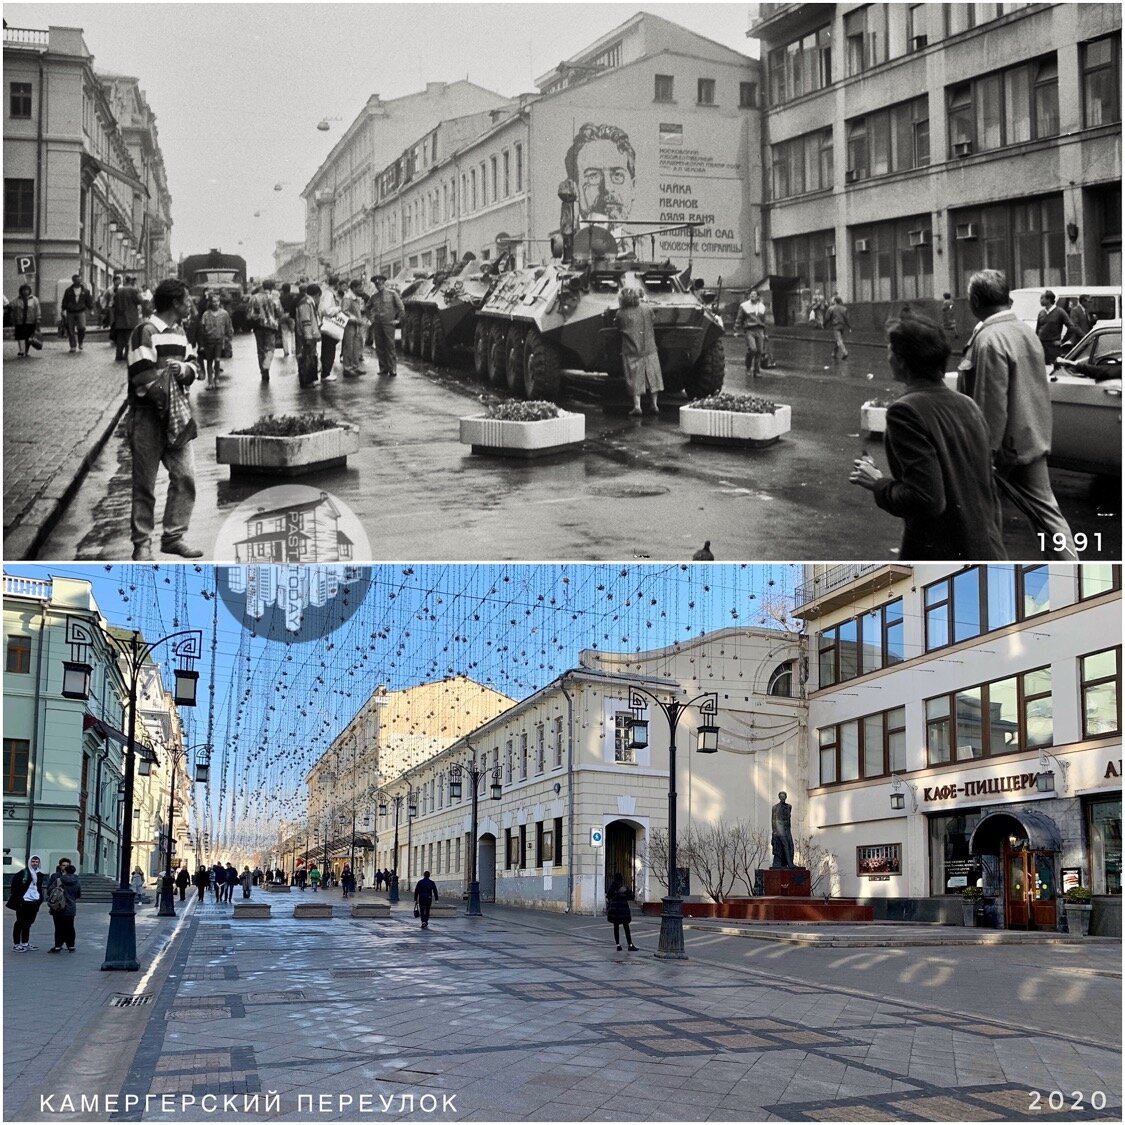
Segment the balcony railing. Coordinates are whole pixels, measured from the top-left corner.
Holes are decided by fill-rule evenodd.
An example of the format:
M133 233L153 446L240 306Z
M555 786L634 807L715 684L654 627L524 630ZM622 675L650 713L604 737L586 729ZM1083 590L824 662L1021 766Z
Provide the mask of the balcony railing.
M47 48L49 44L49 32L45 30L4 27L3 32L3 41L6 46L26 46Z
M4 597L21 597L49 601L52 596L52 581L48 579L38 579L15 576L4 575Z
M811 582L798 585L795 591L795 605L801 606L824 596L834 590L879 569L883 564L852 564L834 566L821 573Z

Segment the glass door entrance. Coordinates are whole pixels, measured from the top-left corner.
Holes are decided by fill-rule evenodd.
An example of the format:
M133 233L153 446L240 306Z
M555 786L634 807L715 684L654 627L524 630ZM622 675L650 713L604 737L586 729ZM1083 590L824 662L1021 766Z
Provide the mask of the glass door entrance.
M1005 874L1004 893L1006 928L1019 929L1055 930L1057 918L1053 852L1005 848L1003 865Z

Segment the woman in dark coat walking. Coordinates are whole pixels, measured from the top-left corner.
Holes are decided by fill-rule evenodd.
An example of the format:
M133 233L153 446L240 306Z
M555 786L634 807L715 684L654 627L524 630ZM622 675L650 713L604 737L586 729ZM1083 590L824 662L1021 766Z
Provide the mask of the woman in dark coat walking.
M41 859L38 855L31 855L28 866L13 876L6 906L16 912L16 919L13 928L13 951L23 952L38 948L30 944L30 930L44 900L45 890Z
M621 873L616 872L607 893L608 900L607 919L613 925L614 939L618 951L621 951L620 930L624 929L628 951L636 951L637 947L633 943L631 936L631 910L629 904L630 892Z
M191 877L188 871L186 863L182 864L175 877L175 883L179 891L179 901L184 903L187 889L191 882Z
M197 869L193 878L193 882L198 891L198 899L201 903L204 899L205 893L210 885L211 877L211 873L202 863Z
M48 895L52 884L61 883L65 898L65 906L60 910L51 910L51 916L54 923L54 946L47 952L60 953L64 945L70 952L74 953L76 944L75 923L77 907L77 899L81 897L81 885L74 866L67 861L51 878L48 883Z

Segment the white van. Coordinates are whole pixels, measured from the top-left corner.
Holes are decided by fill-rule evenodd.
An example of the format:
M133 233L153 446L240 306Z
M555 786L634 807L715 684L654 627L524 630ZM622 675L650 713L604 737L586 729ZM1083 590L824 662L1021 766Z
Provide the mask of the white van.
M1095 314L1098 322L1121 319L1121 288L1109 286L1086 286L1063 285L1015 289L1011 290L1012 311L1034 330L1041 310L1040 298L1049 287L1055 294L1060 305L1065 299L1075 299L1085 294L1088 298L1086 308Z

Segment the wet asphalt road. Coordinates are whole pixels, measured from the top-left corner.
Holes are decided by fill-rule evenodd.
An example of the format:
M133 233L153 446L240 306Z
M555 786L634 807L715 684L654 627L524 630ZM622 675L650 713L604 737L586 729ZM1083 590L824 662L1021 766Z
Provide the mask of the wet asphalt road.
M793 430L776 445L757 451L692 445L678 430L676 405L669 399L659 418L630 418L624 402L603 402L600 378L568 378L566 407L586 414L586 444L582 452L530 463L475 456L458 442L458 418L481 411L471 369L442 369L400 356L397 379L378 378L373 352L367 355L367 375L301 390L293 358L275 360L268 385L259 380L252 336L239 336L218 390L192 389L200 436L196 442L197 502L188 539L213 559L220 529L235 507L278 480L230 477L228 467L215 462L215 435L249 424L261 415L318 410L359 426L362 446L346 467L300 478L300 482L329 492L357 513L370 543L372 560L687 560L706 539L722 560L859 560L896 558L902 525L876 508L869 494L847 482L852 459L867 450L885 470L881 441L859 434L859 410L866 398L894 395L882 349L855 345L845 363L830 363L827 343L776 340L776 364L751 389L793 409ZM102 451L38 557L45 559L116 560L129 558L129 461L122 424ZM1089 550L1086 559L1121 557L1120 497L1083 474L1052 472L1056 493L1075 532L1102 533L1101 550ZM1010 558L1042 558L1036 538L1021 514L1005 506L1005 538ZM726 390L748 390L740 341L728 336ZM162 510L166 479L161 472L157 512Z

